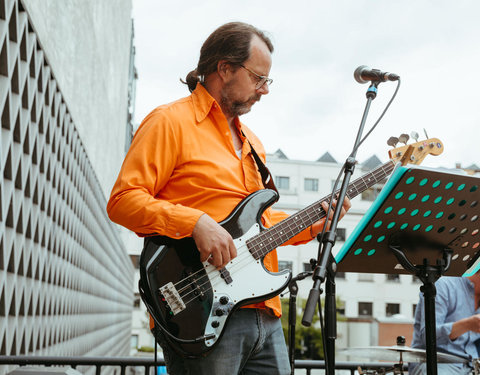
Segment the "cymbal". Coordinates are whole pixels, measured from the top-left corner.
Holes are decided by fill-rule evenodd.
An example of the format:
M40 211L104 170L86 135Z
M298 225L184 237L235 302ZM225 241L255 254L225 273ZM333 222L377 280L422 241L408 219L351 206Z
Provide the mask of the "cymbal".
M339 351L338 355L347 355L353 357L367 358L373 360L395 362L426 362L426 351L422 349L413 348L406 346L373 346L371 347L367 347L347 348ZM469 363L468 359L454 355L437 352L437 363Z

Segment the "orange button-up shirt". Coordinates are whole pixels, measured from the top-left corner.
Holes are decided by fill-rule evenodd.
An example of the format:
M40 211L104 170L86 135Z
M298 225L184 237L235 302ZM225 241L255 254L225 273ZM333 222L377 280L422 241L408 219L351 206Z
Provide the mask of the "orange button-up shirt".
M243 134L247 137L261 158L265 161L265 151L259 139L236 118L236 123L243 145L240 159L236 154L227 121L220 107L200 83L190 96L157 108L145 118L136 133L111 193L107 208L110 219L143 236L158 234L178 239L190 236L199 217L205 213L218 222L226 218L235 207L249 194L264 188L248 143ZM269 227L287 217L287 214L268 208L262 216L263 226ZM269 308L278 316L282 316L279 296L272 299L249 307ZM271 271L278 271L277 251L272 251L264 257L265 268ZM305 243L312 239L307 229L292 239L287 244Z

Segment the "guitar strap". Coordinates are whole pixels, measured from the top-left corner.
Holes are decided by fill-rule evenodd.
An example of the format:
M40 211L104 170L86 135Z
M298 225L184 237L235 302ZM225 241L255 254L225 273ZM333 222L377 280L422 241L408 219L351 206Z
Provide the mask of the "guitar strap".
M249 140L247 139L248 142L250 146L252 155L257 165L258 169L259 172L262 178L262 182L265 188L273 190L279 195L278 191L274 183L272 176L270 172L256 152Z

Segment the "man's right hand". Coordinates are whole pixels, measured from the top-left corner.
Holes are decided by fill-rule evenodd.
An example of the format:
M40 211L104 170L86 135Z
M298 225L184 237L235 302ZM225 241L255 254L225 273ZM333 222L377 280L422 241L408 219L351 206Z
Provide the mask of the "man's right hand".
M480 333L480 314L476 314L466 318L464 318L454 323L453 323L451 331L449 338L453 341L460 336L465 333L469 331Z
M230 234L207 214L203 214L197 222L192 232L192 236L200 253L200 259L203 263L206 259L213 265L219 269L224 267L231 260L237 256L237 252Z

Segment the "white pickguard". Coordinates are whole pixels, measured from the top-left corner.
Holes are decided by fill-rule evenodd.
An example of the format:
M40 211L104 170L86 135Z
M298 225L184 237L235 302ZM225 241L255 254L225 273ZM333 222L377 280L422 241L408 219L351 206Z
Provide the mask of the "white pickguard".
M255 259L249 251L245 242L250 238L260 232L259 225L255 224L241 237L234 240L237 251L237 257L227 264L226 268L230 273L232 282L227 284L224 279L220 277L220 272L207 261L203 263L210 280L212 287L214 296L212 308L209 320L205 328L205 335L214 334L214 338L204 341L207 346L213 345L221 334L224 325L234 305L247 299L267 295L284 287L289 280L290 274L287 270L279 273L270 273L266 271L261 261ZM225 297L229 299L225 304ZM219 315L219 310L221 310L221 315Z

